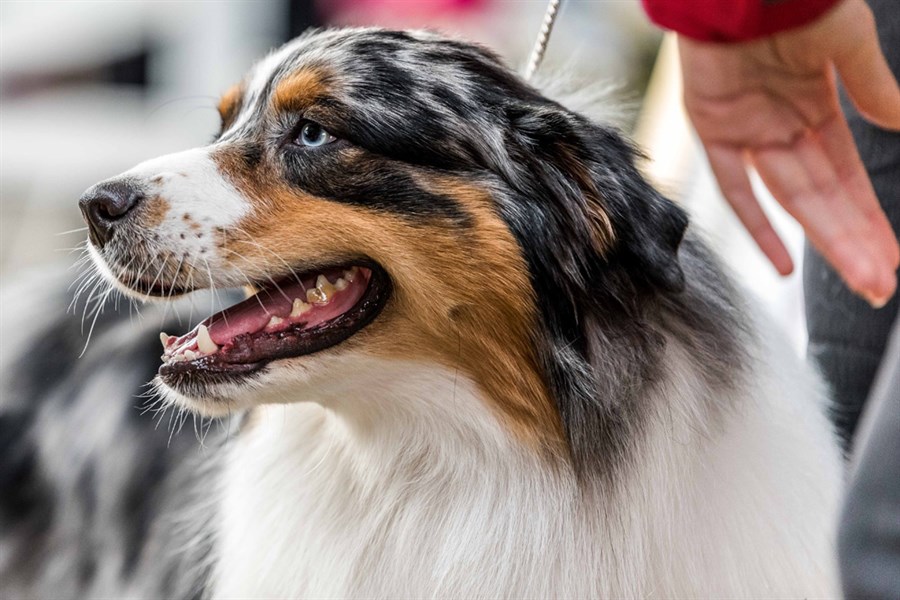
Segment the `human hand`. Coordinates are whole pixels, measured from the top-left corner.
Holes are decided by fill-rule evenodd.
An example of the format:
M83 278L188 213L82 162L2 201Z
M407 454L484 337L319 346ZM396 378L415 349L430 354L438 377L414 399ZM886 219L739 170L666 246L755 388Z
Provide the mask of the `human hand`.
M699 42L679 35L679 49L683 73L685 106L703 144L723 194L763 252L783 276L794 270L791 258L761 208L752 191L746 168L752 165L778 202L802 225L809 240L836 269L850 288L878 308L886 303L897 289L896 270L900 261L900 247L870 183L838 101L835 71L841 78L847 92L861 114L870 121L887 129L900 129L900 90L880 50L873 17L863 0L845 0L812 24L747 43L724 44Z

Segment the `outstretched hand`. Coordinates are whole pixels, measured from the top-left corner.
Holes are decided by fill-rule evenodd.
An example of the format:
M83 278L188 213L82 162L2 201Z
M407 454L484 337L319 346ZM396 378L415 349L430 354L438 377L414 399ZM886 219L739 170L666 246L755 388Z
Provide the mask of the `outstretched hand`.
M878 307L889 301L897 286L895 271L900 263L900 245L877 200L840 107L836 87L836 73L861 114L874 123L887 129L900 129L900 90L880 50L873 17L863 0L845 0L814 23L750 43L722 44L699 42L680 36L679 41L686 109L705 147L714 174L724 195L766 256L782 275L793 271L791 258L754 196L746 168L752 165L778 202L802 225L809 240L837 270L851 289Z

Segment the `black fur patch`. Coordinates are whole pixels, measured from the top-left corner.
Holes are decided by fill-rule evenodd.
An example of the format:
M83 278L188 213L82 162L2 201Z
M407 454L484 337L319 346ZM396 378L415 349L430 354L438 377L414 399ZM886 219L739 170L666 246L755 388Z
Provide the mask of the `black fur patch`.
M671 321L684 344L710 357L707 372L710 387L723 386L740 371L739 315L726 280L705 266L711 259L700 243L681 244L688 222L684 211L653 189L635 168L636 152L616 130L596 124L541 95L480 47L425 34L368 30L311 32L294 43L292 52L270 77L258 101L256 130L228 134L274 140L284 139L284 131L272 130L310 115L271 115L261 108L280 78L308 67L328 72L329 88L320 108L321 125L344 140L321 148L269 148L294 186L317 196L393 212L411 219L447 219L462 229L472 224L453 199L427 193L415 181L447 173L463 177L493 192L496 209L520 245L540 307L541 323L533 338L548 387L556 401L570 444L572 457L580 470L612 472L649 411L639 405L666 368L662 361ZM608 223L611 231L598 231L598 222Z
M349 159L343 157L340 150L319 152L298 149L287 153L284 159L288 180L304 191L319 197L399 214L414 220L437 219L448 221L458 227L467 227L470 223L470 217L462 206L453 198L430 192L416 183L408 166L398 161L372 156L359 156Z

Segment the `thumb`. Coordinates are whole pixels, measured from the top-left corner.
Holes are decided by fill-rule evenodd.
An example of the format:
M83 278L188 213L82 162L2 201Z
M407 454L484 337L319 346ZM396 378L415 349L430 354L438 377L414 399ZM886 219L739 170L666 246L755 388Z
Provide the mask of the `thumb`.
M860 13L850 21L858 31L857 35L849 35L844 37L847 43L843 52L837 53L834 63L847 92L857 109L867 120L885 129L900 130L900 88L882 52L878 39L876 27L871 12L865 4L858 3Z

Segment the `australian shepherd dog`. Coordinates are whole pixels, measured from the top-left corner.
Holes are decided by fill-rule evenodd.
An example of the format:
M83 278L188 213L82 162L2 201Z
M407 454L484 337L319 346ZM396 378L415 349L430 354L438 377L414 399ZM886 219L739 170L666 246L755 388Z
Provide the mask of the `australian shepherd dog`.
M16 294L6 306L4 375L0 579L4 597L423 598L581 598L822 597L835 595L834 534L843 468L820 383L737 288L691 227L683 210L652 188L635 167L635 150L620 134L542 95L481 47L424 32L346 29L310 32L269 55L220 100L221 131L210 145L148 161L90 188L81 199L93 264L111 288L145 301L244 288L249 295L183 333L166 314L167 333L159 333L159 317L134 320L99 311L91 343L83 359L78 320L46 309L48 289ZM171 436L135 408L134 394L149 380L161 404L219 420L199 452L193 435Z

